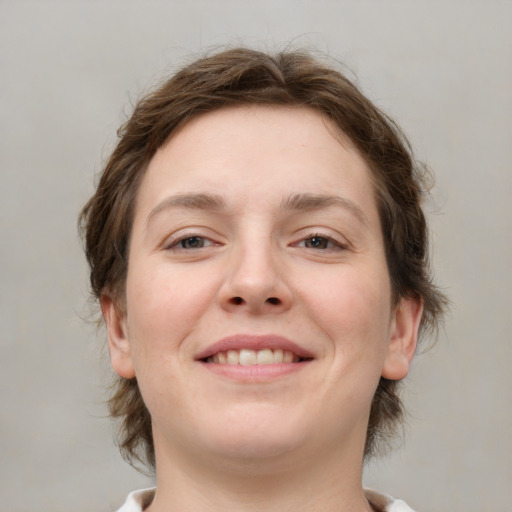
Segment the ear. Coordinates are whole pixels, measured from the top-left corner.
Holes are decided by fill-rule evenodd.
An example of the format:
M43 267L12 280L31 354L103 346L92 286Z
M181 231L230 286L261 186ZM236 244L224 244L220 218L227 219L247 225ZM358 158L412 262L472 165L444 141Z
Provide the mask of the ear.
M126 319L126 314L121 311L113 298L107 294L103 294L100 299L101 310L107 327L108 340L111 365L113 369L119 376L129 379L135 377L135 373L132 360L130 344L127 336Z
M390 339L382 373L382 377L391 380L400 380L406 377L409 371L410 365L414 355L417 343L419 327L423 311L423 303L421 299L411 298L402 298L398 307L397 307L392 320L390 332Z

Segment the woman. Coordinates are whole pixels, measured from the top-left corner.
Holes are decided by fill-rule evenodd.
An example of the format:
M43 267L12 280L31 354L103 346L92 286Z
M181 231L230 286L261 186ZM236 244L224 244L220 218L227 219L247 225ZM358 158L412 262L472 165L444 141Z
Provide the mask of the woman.
M121 420L120 447L129 461L141 461L156 470L157 488L132 493L120 511L364 511L411 511L403 502L362 489L362 461L395 432L402 412L396 384L407 375L420 332L437 326L445 302L428 274L426 222L421 207L421 177L401 131L342 75L302 53L282 53L274 57L247 49L234 49L193 62L140 102L120 133L120 141L106 165L96 192L80 215L94 296L99 300L107 329L111 363L119 379L109 405L112 415Z

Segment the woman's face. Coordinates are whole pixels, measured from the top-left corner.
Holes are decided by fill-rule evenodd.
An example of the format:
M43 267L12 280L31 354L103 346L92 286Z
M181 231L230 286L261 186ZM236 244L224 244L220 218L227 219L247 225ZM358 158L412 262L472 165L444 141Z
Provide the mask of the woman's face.
M404 378L413 352L420 307L402 301L402 308L392 309L390 284L378 214L367 165L349 141L336 136L334 128L320 114L304 108L249 106L223 109L193 119L154 155L139 189L129 251L125 314L118 311L106 296L101 303L108 324L112 365L122 377L136 377L152 419L157 456L162 453L235 458L264 458L297 454L311 463L313 457L352 452L362 454L371 400L380 377Z

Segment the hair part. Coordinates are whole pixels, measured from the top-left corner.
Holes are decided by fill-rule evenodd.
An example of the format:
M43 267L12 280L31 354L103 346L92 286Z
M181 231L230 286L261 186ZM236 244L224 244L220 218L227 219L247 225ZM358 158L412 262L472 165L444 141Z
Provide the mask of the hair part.
M308 107L324 115L352 142L370 167L382 229L394 303L405 297L422 300L424 310L419 333L437 332L447 301L432 281L428 259L428 229L422 206L425 168L415 161L408 141L398 126L366 98L353 83L341 73L324 65L305 52L282 52L274 56L244 48L236 48L199 59L184 68L139 102L130 118L118 131L119 141L103 170L97 189L80 214L79 224L89 265L92 295L99 300L103 294L111 295L119 308L124 308L124 293L128 264L129 239L134 216L137 192L148 165L154 155L179 128L195 117L227 106L248 105L266 105ZM144 403L136 380L117 377L109 404L111 416L120 420L118 443L125 458L132 463L139 460L154 468L155 458L150 415ZM398 393L398 382L381 378L371 406L365 451L365 457L374 454L396 433L403 415L403 408Z

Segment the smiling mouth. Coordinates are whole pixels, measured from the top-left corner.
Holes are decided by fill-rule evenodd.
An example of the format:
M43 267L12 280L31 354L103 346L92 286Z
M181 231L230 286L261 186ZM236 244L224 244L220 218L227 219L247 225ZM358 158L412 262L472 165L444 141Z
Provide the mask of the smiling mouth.
M223 365L240 365L244 366L259 365L269 365L287 363L297 363L309 360L309 358L303 358L289 350L264 348L259 350L246 349L221 351L202 360L205 362Z
M240 333L225 337L206 347L196 355L195 359L216 373L237 379L272 378L281 375L285 375L305 366L315 358L314 354L302 346L280 335L270 334L259 335Z

